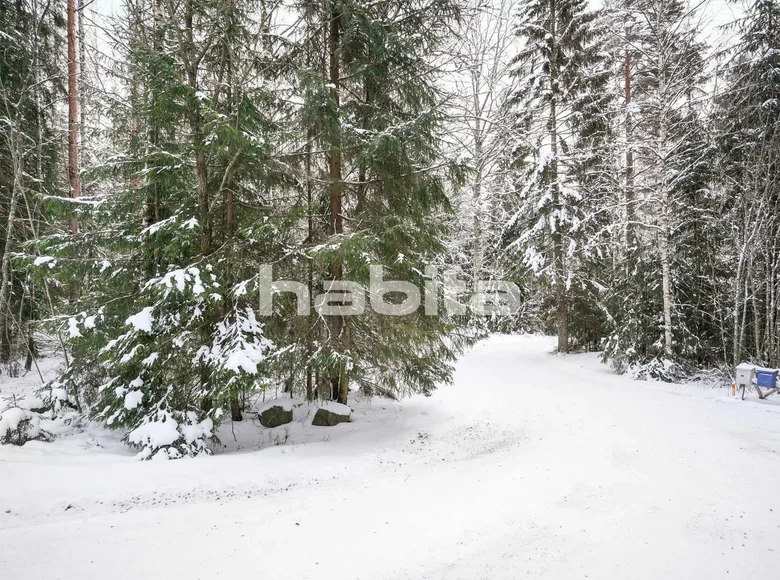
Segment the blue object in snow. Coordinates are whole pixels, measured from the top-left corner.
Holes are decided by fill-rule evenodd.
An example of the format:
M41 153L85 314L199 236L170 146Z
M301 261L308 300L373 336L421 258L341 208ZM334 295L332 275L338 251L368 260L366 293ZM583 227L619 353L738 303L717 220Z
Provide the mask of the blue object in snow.
M756 370L756 385L760 387L769 388L775 388L778 374L779 370Z

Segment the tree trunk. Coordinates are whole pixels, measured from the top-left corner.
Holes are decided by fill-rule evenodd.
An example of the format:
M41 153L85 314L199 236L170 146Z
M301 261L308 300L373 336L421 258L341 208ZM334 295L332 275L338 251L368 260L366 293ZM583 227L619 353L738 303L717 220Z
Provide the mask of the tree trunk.
M209 207L208 176L208 170L206 154L204 149L203 124L199 94L198 71L201 57L194 53L195 40L193 27L195 11L194 0L187 0L185 7L184 20L184 37L186 42L180 42L181 57L184 62L189 85L195 97L193 104L190 108L189 118L195 161L198 210L198 217L200 228L200 250L204 255L209 252L211 237ZM171 16L175 15L172 11Z
M342 179L341 138L339 121L335 120L332 127L327 157L329 170L330 227L332 235L343 234L342 207ZM329 77L332 98L339 116L340 82L340 16L335 6L332 5L329 24ZM338 361L335 368L331 369L331 398L341 403L347 404L348 384L343 363ZM330 335L329 340L334 351L340 352L344 331L344 320L342 316L330 316L328 319ZM342 265L340 257L335 257L331 265L331 280L340 280L342 276Z
M474 206L473 227L473 283L476 284L481 278L481 272L483 267L484 247L481 207L482 186L483 174L482 149L482 133L480 127L480 122L477 118L475 132L479 137L475 143L475 150L476 164L475 179L473 187L473 202Z
M85 37L84 18L85 4L84 0L78 0L77 33L78 52L79 54L78 74L79 81L77 86L78 94L80 100L79 113L79 130L83 139L83 134L85 125L85 111L84 102L87 93L86 88L86 54ZM83 147L79 149L79 166L83 166L83 156L84 152Z
M669 126L668 108L671 103L666 103L669 98L667 94L666 63L663 52L669 48L663 46L660 60L658 82L658 123L659 128L657 148L659 174L656 176L657 194L659 204L658 213L660 233L659 250L662 273L662 292L664 331L664 355L671 358L673 354L673 344L672 311L673 307L670 244L671 229L670 224L670 186L667 178L668 148ZM663 39L663 21L659 19L658 25L659 35Z
M484 141L484 128L482 122L482 109L480 102L481 83L479 73L476 69L472 73L472 95L474 111L474 123L473 127L475 174L473 188L473 208L474 212L473 221L473 284L477 284L480 279L483 265L483 259L484 251L481 208L482 184L484 173L483 145Z
M780 290L780 236L775 235L772 251L773 261L770 275L767 278L768 309L765 335L768 341L767 352L768 350L768 364L773 367L780 365L779 333L778 324L778 290Z
M78 127L77 76L76 43L76 0L67 0L67 33L68 55L68 172L71 198L76 199L80 197L80 186L78 164ZM72 217L70 228L72 233L78 233L78 222Z
M629 255L633 242L634 200L634 163L632 145L632 130L630 109L632 96L631 75L631 52L627 46L625 52L624 73L625 105L626 109L625 113L626 159L624 212L625 220L624 228L623 253L624 257ZM626 27L625 32L627 45L630 28ZM626 259L624 267L629 268L629 264Z
M672 314L672 309L671 268L670 261L669 240L668 215L662 219L664 219L661 229L659 244L659 248L662 271L663 316L664 320L664 352L667 357L671 357L673 353ZM662 214L668 214L668 208L662 209Z
M231 252L234 248L233 244L236 227L234 201L234 166L231 160L225 174L225 186L227 191L225 200L226 208L226 223L227 237L231 246ZM226 102L228 115L234 114L234 104L232 56L229 50L226 57L227 72ZM238 387L231 388L230 396L231 418L234 421L243 421L242 408L240 397L240 391ZM234 277L232 269L228 265L227 279L232 286ZM229 302L234 300L230 297Z
M234 167L232 161L227 170L226 178L225 182L227 191L225 203L226 203L226 221L227 237L232 243L236 229L235 217L234 182ZM227 78L226 97L227 109L229 116L234 113L233 73L232 58L230 50L226 56Z
M551 30L552 42L551 57L549 62L551 101L550 106L549 129L550 144L552 157L550 169L551 189L551 203L554 211L561 215L562 209L558 179L558 154L557 107L558 81L556 36L557 32L557 17L556 4L554 0L551 3ZM568 313L565 259L561 229L562 223L556 223L555 230L552 235L554 266L554 280L556 299L556 310L558 349L558 353L569 353L568 322L567 317Z
M37 346L34 339L34 335L32 327L29 323L27 326L27 354L25 364L25 371L29 372L32 368L33 364L35 360L38 356Z
M13 177L13 183L8 208L6 230L2 260L0 264L0 362L6 364L11 361L12 347L12 314L10 306L11 282L11 274L10 259L12 252L14 229L18 200L22 193L24 171L22 154L20 150L21 145L17 127L10 127L10 152L12 161Z
M192 124L194 144L196 155L196 172L198 199L198 208L201 234L200 239L200 251L204 254L208 253L210 246L210 228L208 182L208 170L206 156L203 145L200 109L197 105L192 115Z
M732 364L735 366L739 365L741 361L741 342L739 337L740 311L739 307L741 295L741 279L746 257L747 248L745 243L743 242L739 250L739 259L737 265L736 274L734 278L733 293L733 308L732 312L733 326L732 330L733 336Z
M147 178L145 208L145 225L147 228L160 221L160 204L157 180ZM163 20L161 0L153 0L152 25L153 46L155 51L163 51ZM146 238L147 246L146 256L147 266L147 274L151 276L155 275L160 256L160 252L151 241L151 236L147 234ZM160 141L160 131L156 124L150 122L147 131L148 141L156 151ZM153 91L148 94L150 108L155 108L157 95ZM138 189L142 187L141 180L134 176L133 189ZM133 77L132 92L138 92L138 80ZM135 132L136 125L135 112L133 112L132 127Z
M232 421L243 421L242 410L239 394L237 389L231 389L230 400L231 417Z
M312 259L308 259L307 286L309 299L307 321L306 350L306 400L310 402L314 400L316 395L316 384L311 361L314 350L313 338L317 327L313 309L313 297L314 275ZM311 162L312 150L311 146L314 135L310 128L307 132L307 139L305 147L305 165L307 208L307 244L314 243L313 202Z

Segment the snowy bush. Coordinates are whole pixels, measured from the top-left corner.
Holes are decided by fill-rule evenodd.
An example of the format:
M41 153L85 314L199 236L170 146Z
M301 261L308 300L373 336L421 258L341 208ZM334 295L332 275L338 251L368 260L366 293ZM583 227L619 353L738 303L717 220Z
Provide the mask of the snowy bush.
M48 383L38 392L42 399L42 407L48 411L51 418L58 418L68 413L75 412L79 406L76 401L68 392L68 385L62 381L56 380Z
M41 420L38 413L14 406L7 409L0 414L0 444L7 444L22 445L28 441L38 439L48 439L48 435L40 426Z
M240 389L257 387L259 366L271 348L252 309L239 301L240 297L230 295L228 301L223 297L222 288L211 268L206 266L203 273L199 268L172 269L164 275L150 280L142 290L142 299L136 302L148 304L126 318L114 338L107 341L101 352L101 361L109 373L98 388L94 416L105 421L109 427L129 429L125 441L140 450L139 458L177 458L209 451L208 442L213 436L213 430Z
M143 459L176 459L186 456L193 456L203 452L210 453L206 443L213 435L214 422L209 418L199 421L197 413L193 412L182 413L160 410L146 414L142 419L142 423L128 434L127 441L132 445L142 448L136 458Z
M657 380L665 382L680 382L691 376L691 370L686 368L679 363L662 357L658 357L644 364L638 364L633 366L628 369L628 374L634 378L642 380Z

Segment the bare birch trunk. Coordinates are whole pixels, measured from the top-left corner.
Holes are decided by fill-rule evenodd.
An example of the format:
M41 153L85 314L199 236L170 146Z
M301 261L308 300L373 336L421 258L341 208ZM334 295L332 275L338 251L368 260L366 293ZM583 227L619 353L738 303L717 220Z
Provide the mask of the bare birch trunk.
M658 103L659 128L657 150L660 175L656 177L657 189L656 193L660 206L658 210L659 226L660 230L659 251L662 273L662 292L664 331L664 354L668 357L673 356L673 341L672 312L673 306L670 243L671 230L670 225L670 187L667 176L669 125L669 120L668 110L671 103L667 103L668 98L667 89L666 68L667 64L666 53L668 46L662 46L659 58L658 94L657 95ZM659 13L659 20L657 24L659 38L664 39L664 25L663 16Z
M473 130L474 145L475 175L473 187L473 283L475 284L480 280L483 263L484 248L481 208L482 201L483 161L483 144L484 138L482 121L480 117L481 111L479 96L480 83L478 78L472 78L473 100L475 115ZM474 72L473 77L478 75Z
M672 315L672 308L673 300L672 296L671 279L672 275L670 262L669 239L668 214L668 200L665 200L662 212L664 215L659 243L659 247L662 270L663 315L664 321L664 351L666 356L672 356L673 352Z
M733 287L733 309L732 313L733 323L733 339L732 362L733 366L740 365L741 347L741 342L739 338L740 312L739 308L741 289L741 281L746 255L746 248L744 244L741 248Z

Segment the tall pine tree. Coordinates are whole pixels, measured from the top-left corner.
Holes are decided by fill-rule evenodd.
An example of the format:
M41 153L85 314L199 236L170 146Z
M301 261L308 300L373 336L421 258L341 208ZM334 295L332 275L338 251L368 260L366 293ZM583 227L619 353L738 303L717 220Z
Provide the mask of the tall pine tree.
M509 103L516 113L515 142L511 149L512 162L518 172L519 206L505 229L505 238L512 256L541 281L540 293L551 296L559 352L567 353L570 345L570 297L573 280L579 276L585 244L588 238L585 222L592 192L585 168L594 162L604 133L602 112L606 110L605 84L607 80L598 45L600 30L597 13L589 11L583 0L528 0L520 5L521 22L517 31L524 45L515 59L515 73L521 84Z

